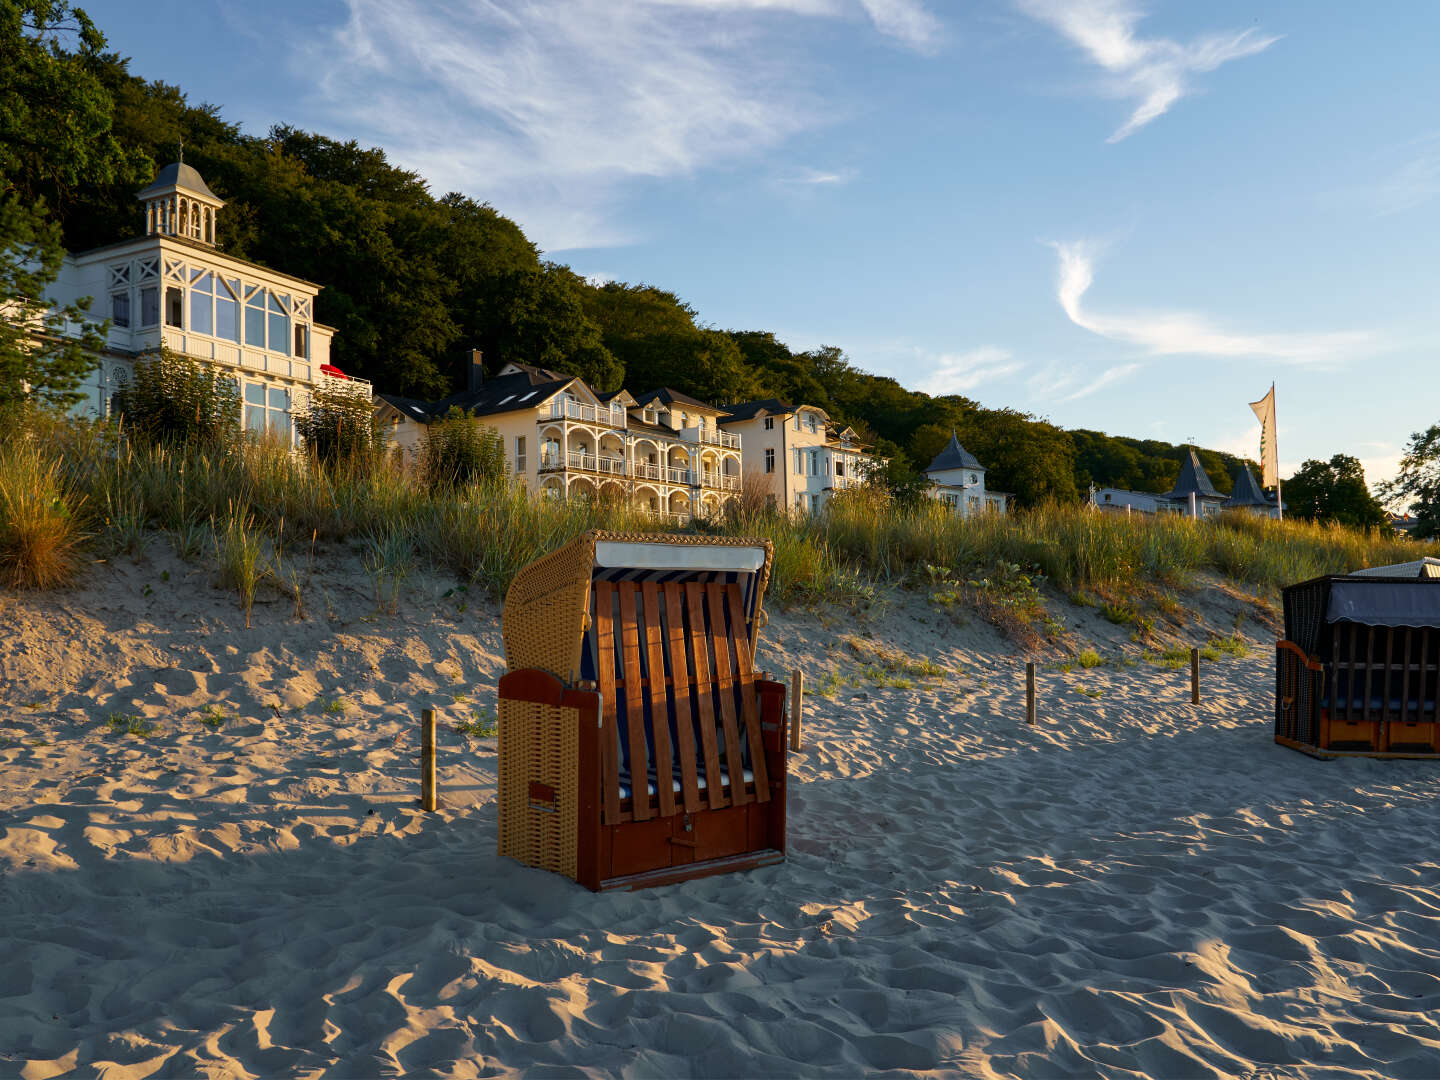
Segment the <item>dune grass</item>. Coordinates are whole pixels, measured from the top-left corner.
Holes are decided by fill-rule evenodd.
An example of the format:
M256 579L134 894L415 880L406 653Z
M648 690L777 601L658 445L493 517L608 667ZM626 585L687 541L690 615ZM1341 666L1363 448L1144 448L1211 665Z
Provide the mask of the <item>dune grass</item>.
M247 613L255 588L287 549L356 543L375 583L378 603L393 603L411 569L441 570L498 598L520 567L587 530L675 531L632 509L603 502L545 500L505 482L434 491L412 476L379 465L318 464L275 445L243 439L220 449L142 445L112 426L29 417L0 429L0 585L44 588L72 581L86 554L143 553L147 537L166 533L177 555L197 561L213 550L221 585L234 589ZM1104 598L1106 616L1121 623L1138 615L1124 599L1137 581L1184 585L1196 571L1211 571L1265 590L1312 577L1440 553L1440 547L1340 527L1231 515L1214 522L1102 514L1081 506L1050 504L1006 515L958 519L936 502L905 510L864 488L838 494L819 516L791 516L751 499L721 522L696 522L694 530L766 537L775 544L770 593L778 600L864 606L883 585L905 582L990 582L1042 578L1072 596L1095 590Z

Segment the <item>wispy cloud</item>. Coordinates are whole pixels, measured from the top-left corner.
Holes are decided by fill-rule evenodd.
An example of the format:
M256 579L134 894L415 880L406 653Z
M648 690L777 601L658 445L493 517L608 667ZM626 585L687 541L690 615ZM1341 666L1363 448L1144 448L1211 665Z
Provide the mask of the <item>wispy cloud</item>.
M1058 255L1057 299L1072 323L1102 337L1135 345L1157 355L1197 355L1256 358L1316 366L1335 366L1378 344L1376 336L1368 332L1347 331L1335 332L1239 333L1220 329L1203 316L1184 312L1141 312L1102 314L1085 309L1082 302L1094 279L1094 255L1086 243L1052 244Z
M986 345L958 354L942 354L930 360L931 370L918 384L918 389L934 396L953 395L968 395L981 385L1014 375L1023 369L1024 364L1014 358L1010 351L1000 347Z
M754 156L827 119L829 108L812 88L814 67L802 50L805 23L816 19L861 21L905 47L929 51L938 40L939 27L918 0L347 0L345 25L301 59L323 71L322 91L327 120L349 135L383 143L395 160L431 178L440 189L456 189L503 206L549 250L623 242L630 238L606 224L615 197L631 182L689 174L707 165Z
M1108 74L1100 89L1105 95L1137 102L1130 116L1106 141L1118 142L1167 112L1176 101L1192 92L1193 76L1214 70L1226 62L1258 54L1280 39L1251 30L1205 35L1185 43L1162 37L1140 37L1135 30L1144 13L1136 6L1123 0L1016 0L1022 11L1056 29Z
M1027 381L1027 386L1032 394L1054 403L1063 403L1078 400L1092 395L1133 375L1144 366L1138 362L1128 362L1110 366L1098 372L1077 366L1063 366L1052 364L1032 375Z
M835 170L819 170L811 168L802 168L788 175L779 177L777 182L789 185L818 186L839 186L850 182L856 176L856 171L850 168Z
M1433 133L1411 141L1405 148L1409 158L1377 186L1374 193L1377 211L1381 215L1400 213L1414 208L1440 195L1440 133Z

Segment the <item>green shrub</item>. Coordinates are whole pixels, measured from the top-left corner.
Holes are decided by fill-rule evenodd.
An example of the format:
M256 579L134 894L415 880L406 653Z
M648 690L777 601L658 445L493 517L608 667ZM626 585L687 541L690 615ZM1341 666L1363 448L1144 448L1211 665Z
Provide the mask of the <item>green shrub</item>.
M423 470L428 486L432 491L449 490L478 483L497 483L507 475L502 437L492 428L478 423L457 406L452 406L446 417L429 426L424 445Z
M328 463L344 462L370 466L378 463L384 451L384 435L368 396L342 381L334 385L322 385L312 390L306 405L295 413L295 426L304 446L315 459Z
M164 347L156 354L136 362L131 383L115 395L114 406L126 428L148 442L177 445L220 446L236 442L240 429L240 397L235 378L222 374L219 369L173 353Z

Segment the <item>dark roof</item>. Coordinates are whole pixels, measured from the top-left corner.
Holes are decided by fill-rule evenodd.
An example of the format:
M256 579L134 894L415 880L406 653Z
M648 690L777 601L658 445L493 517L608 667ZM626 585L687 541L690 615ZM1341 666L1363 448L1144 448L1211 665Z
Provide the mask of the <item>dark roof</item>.
M1265 495L1247 465L1243 465L1236 474L1229 502L1229 506L1261 506L1270 507L1274 505Z
M637 405L644 407L657 399L668 405L681 404L718 411L719 407L684 394L667 387L661 387L636 396Z
M555 379L545 378L545 369L527 367L522 371L488 380L477 389L464 391L437 401L421 402L389 395L379 395L392 405L421 422L429 423L444 417L452 407L458 407L473 416L491 415L536 406L577 379L573 376L561 376Z
M513 366L523 373L550 380L568 380L576 377L555 370L513 361L509 361L505 366Z
M1214 487L1198 458L1196 451L1192 446L1182 463L1180 473L1174 488L1169 494L1169 498L1179 500L1187 500L1192 492L1198 496L1221 500L1226 499Z
M938 454L924 472L929 472L963 468L980 469L984 468L975 457L961 446L955 433L952 429L952 436L945 448Z
M418 400L396 395L380 394L377 397L386 402L406 416L421 423L427 423L431 420L427 404Z
M155 178L148 186L137 193L137 197L142 199L153 195L157 195L173 187L177 187L193 191L209 198L219 201L219 197L210 189L196 169L182 162L174 162L162 168Z
M785 403L776 398L769 398L727 406L728 415L721 419L720 423L741 422L749 420L761 412L784 415L795 412L795 407Z

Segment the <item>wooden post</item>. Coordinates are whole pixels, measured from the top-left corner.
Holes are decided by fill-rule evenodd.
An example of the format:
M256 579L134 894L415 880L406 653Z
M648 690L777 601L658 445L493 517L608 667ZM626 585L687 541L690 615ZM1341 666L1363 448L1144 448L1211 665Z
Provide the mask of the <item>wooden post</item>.
M1197 647L1193 647L1190 651L1191 681L1191 688L1192 704L1200 704L1199 664L1199 651Z
M803 698L804 680L803 671L797 669L792 672L791 683L791 716L790 749L797 751L802 748L802 734Z
M436 785L435 746L436 720L434 708L426 708L422 710L420 764L421 782L421 808L427 812L434 812L437 808Z
M1035 662L1027 662L1026 669L1026 723L1033 726L1036 722L1036 697Z

